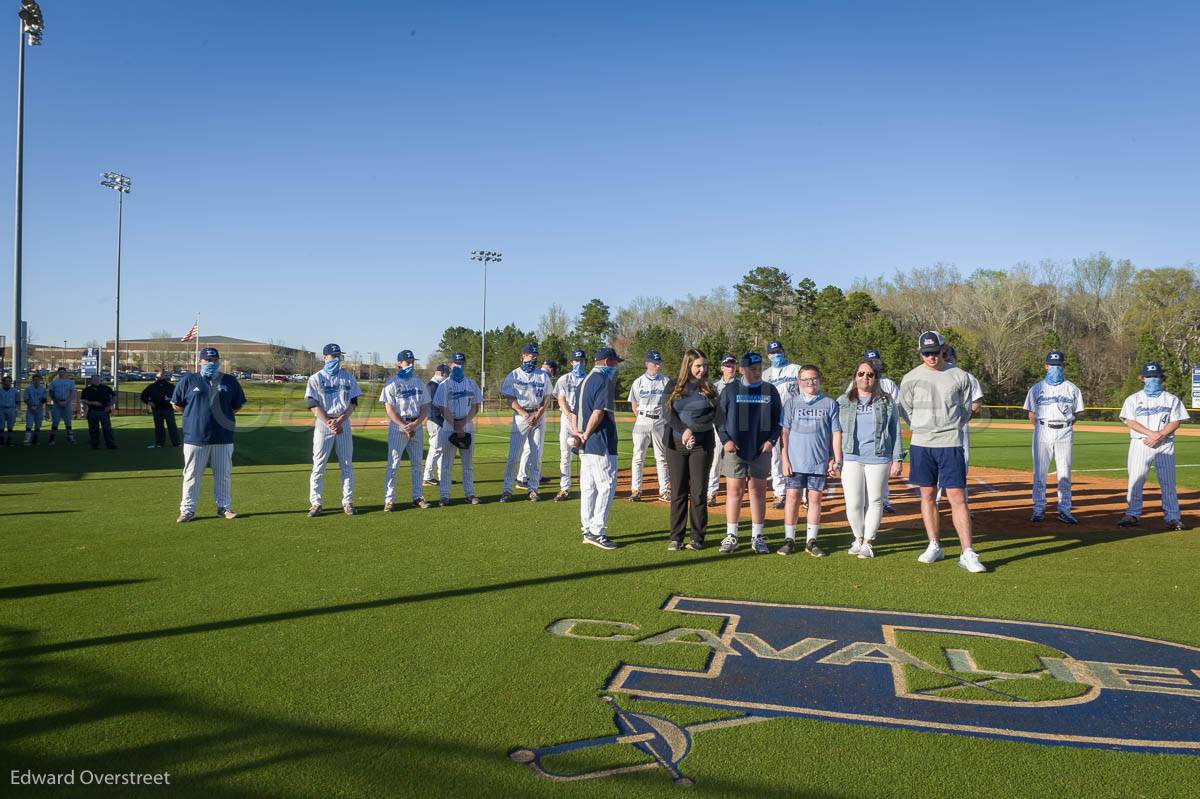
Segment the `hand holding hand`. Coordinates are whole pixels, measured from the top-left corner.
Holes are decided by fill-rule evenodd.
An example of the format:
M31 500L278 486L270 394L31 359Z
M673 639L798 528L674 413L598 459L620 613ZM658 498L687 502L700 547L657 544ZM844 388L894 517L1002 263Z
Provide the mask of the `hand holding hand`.
M724 451L731 453L736 452L737 447L735 443L731 440L726 442L723 446Z
M891 464L889 472L889 477L896 478L901 476L903 470L901 461L896 461Z

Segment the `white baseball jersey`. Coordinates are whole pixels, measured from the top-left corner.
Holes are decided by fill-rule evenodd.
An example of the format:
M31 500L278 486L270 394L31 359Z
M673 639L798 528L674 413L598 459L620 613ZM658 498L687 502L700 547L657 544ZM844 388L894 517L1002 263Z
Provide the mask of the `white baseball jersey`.
M980 384L973 374L963 370L969 379L970 386L969 393L969 400L971 405L983 401L984 397ZM963 438L964 442L968 441L969 435L970 414L962 426Z
M527 373L519 367L509 373L503 381L500 393L503 397L516 401L519 406L527 411L533 411L540 407L553 390L553 383L548 373L540 369L536 369L531 373Z
M1190 417L1180 399L1174 395L1164 390L1157 397L1151 397L1143 390L1129 396L1124 402L1120 414L1121 420L1132 419L1152 431L1157 432L1175 421L1187 421ZM1130 439L1143 440L1145 435L1130 428ZM1173 441L1173 433L1165 440Z
M576 398L579 388L583 381L584 377L578 377L569 371L559 377L555 385L553 393L557 397L563 397L565 403L572 413L576 412L575 405Z
M456 381L451 378L444 381L440 384L433 399L433 404L438 407L447 408L448 420L459 420L465 418L473 406L480 404L483 400L482 394L477 384L470 377L465 377L460 381Z
M427 407L431 401L425 382L416 377L403 378L396 376L384 386L379 398L380 402L393 406L394 410L401 418L410 419L419 417L423 408Z
M795 396L798 392L796 381L800 373L801 365L790 362L781 367L771 366L763 370L763 380L775 386L780 395L781 401L786 402L790 397Z
M661 418L663 405L665 401L665 389L669 380L661 372L653 378L644 373L632 382L627 400L638 405L639 413L653 417L657 416Z
M0 388L0 410L6 410L11 409L15 410L19 402L19 392L14 386L7 389Z
M53 400L57 402L64 402L70 399L75 389L75 384L73 380L64 378L62 379L56 379L49 384L49 391Z
M327 416L332 417L340 416L350 408L351 401L361 396L362 392L352 374L344 369L340 369L333 376L322 370L309 377L305 397L306 401L312 401L324 411Z
M1034 413L1038 421L1057 423L1072 423L1077 415L1085 409L1080 389L1068 379L1057 385L1052 385L1044 380L1033 385L1029 390L1023 407L1028 412Z

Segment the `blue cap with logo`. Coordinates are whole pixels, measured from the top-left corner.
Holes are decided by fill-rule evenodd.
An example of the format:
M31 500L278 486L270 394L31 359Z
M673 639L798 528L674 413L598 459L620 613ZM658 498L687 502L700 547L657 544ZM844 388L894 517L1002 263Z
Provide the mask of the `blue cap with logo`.
M342 351L339 345L335 343L329 343L323 347L323 355L330 355L341 356Z
M863 358L865 360L880 360L881 356L880 352L876 349L870 348L865 351Z
M1141 376L1146 377L1162 377L1163 371L1161 364L1154 361L1143 363L1141 370Z
M720 362L722 366L727 365L735 365L738 363L738 359L733 354L729 353L725 353L721 358Z
M460 352L456 352L451 355L450 362L457 364L461 364L465 363L466 358L465 354Z
M610 347L601 347L596 350L594 354L594 361L613 359L623 363L624 359L619 357L614 349Z
M415 359L413 351L405 349L407 350L402 350L397 354L396 361L414 361Z
M657 351L651 350L646 353L645 358L645 362L652 363L662 363L662 358L661 354Z
M446 363L441 363L436 366L434 371L439 374L443 374L444 375L449 373L449 367Z
M534 343L529 343L524 345L522 349L522 355L537 355L539 351L538 346Z
M1044 364L1062 366L1065 362L1065 356L1063 352L1059 351L1051 351L1046 356Z
M741 366L746 367L762 363L762 356L756 352L746 352L741 359Z
M784 349L783 345L778 341L771 341L768 345L767 350L768 354L784 353Z
M208 360L219 359L219 353L217 349L213 347L207 347L200 350L199 354L199 358Z
M922 333L918 338L918 350L923 355L940 353L945 346L945 341L939 332L930 330Z
M574 350L571 355L571 360L576 361L586 361L586 356L584 350Z

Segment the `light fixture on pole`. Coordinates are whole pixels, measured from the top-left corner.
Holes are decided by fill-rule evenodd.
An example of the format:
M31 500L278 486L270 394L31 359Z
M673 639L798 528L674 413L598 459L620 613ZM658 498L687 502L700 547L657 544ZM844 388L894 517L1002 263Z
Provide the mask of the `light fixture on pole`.
M13 277L13 326L11 367L13 384L19 387L21 381L24 349L22 338L22 230L23 208L23 147L25 47L41 45L44 29L44 19L39 4L34 0L22 0L22 7L18 13L20 23L19 34L15 194L14 266Z
M502 253L491 251L476 250L471 252L470 258L483 264L483 294L481 340L481 376L480 389L486 400L486 300L487 284L486 279L488 262L494 262L499 263L502 259Z
M131 192L131 179L123 175L112 172L107 172L102 175L101 186L112 189L118 193L118 218L117 235L115 317L115 333L112 363L113 390L119 408L119 370L120 326L120 301L121 267L123 213L123 196Z

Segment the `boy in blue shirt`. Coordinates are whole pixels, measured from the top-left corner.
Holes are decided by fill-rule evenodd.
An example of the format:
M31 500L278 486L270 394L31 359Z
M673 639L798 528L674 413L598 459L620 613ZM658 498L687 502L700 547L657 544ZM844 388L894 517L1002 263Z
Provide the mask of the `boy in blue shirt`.
M803 365L796 380L800 391L785 402L782 424L781 456L787 494L785 508L785 542L777 554L788 555L797 551L796 528L802 491L807 493L807 521L805 551L812 557L825 556L816 541L819 530L822 497L826 488L826 477L835 475L840 467L841 431L837 402L821 392L821 372L815 365ZM761 549L755 548L757 552L767 552L765 542Z

